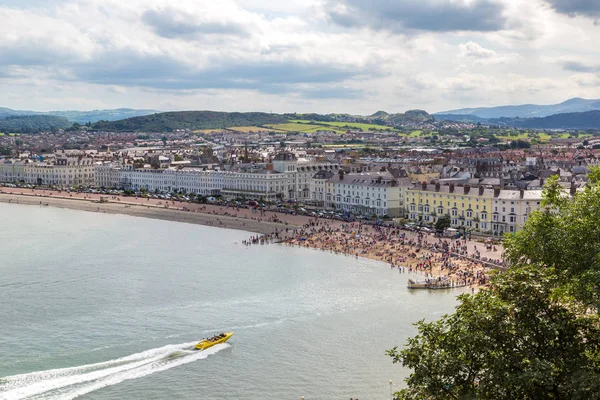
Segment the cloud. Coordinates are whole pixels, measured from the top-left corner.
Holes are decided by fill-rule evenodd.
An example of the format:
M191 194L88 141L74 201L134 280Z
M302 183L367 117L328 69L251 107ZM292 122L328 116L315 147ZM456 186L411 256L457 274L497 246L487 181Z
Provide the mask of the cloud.
M380 69L376 63L381 62L381 56L361 50L346 51L336 47L336 43L311 33L286 31L281 29L299 29L304 26L296 20L287 23L282 17L270 22L261 16L239 8L233 3L222 2L217 8L211 2L200 3L182 1L175 6L156 6L161 0L142 2L121 7L116 0L110 5L88 0L80 4L68 3L57 12L59 18L24 10L0 8L0 16L9 21L0 28L0 72L7 76L9 69L13 75L17 65L20 71L33 71L33 67L44 67L43 75L46 79L126 87L139 87L164 90L241 89L254 90L269 94L298 94L313 98L340 97L359 94L336 84L347 80L376 75ZM107 23L91 27L80 19L81 14L88 14L88 23L96 18L107 19ZM227 41L227 45L213 41L199 40L206 36L216 37ZM24 21L32 21L39 28L32 31ZM320 88L301 88L307 84L325 86Z
M600 1L596 0L545 0L556 12L572 16L600 17Z
M577 61L565 61L563 64L563 68L568 71L578 72L583 73L600 73L600 65L590 65Z
M496 31L504 29L507 21L503 15L504 7L500 2L492 0L475 0L471 1L457 0L405 0L401 1L379 0L330 0L326 5L326 13L332 21L341 26L349 28L357 28L368 27L375 30L387 30L395 32L425 31L438 32L469 31Z
M488 65L495 64L505 64L514 62L521 58L520 54L512 53L500 54L493 50L485 48L472 41L468 41L470 42L459 44L459 58L478 64Z
M187 37L191 37L199 35L221 35L244 36L250 35L249 25L239 21L233 21L220 18L213 20L207 20L196 13L170 7L146 10L142 15L142 21L149 26L159 35L168 38Z
M104 66L99 67L89 65L76 70L79 79L95 83L128 86L140 86L161 89L213 89L217 88L230 89L253 89L268 93L278 93L293 92L293 85L306 83L321 84L344 81L357 75L360 71L348 69L337 65L315 64L288 61L282 62L273 61L257 62L237 65L230 62L223 66L217 66L205 69L196 69L192 66L173 63L160 58L144 60L132 58L129 62L108 68ZM147 65L146 69L140 70L143 65Z
M600 32L591 19L573 18L569 15L584 15L581 7L570 1L570 14L557 12L544 0L296 0L279 1L265 0L5 0L0 7L0 105L29 109L47 109L46 103L72 108L82 107L75 99L88 98L104 102L108 108L115 106L161 109L196 108L231 110L255 110L369 113L374 108L401 111L416 107L428 110L456 108L463 106L511 103L559 102L569 97L597 97L599 54L591 50L600 39Z

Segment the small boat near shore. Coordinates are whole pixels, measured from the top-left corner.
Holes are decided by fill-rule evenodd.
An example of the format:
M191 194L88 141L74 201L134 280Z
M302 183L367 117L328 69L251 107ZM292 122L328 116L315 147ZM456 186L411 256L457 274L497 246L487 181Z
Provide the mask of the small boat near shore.
M429 289L433 290L440 289L447 289L463 287L469 286L466 284L459 284L453 280L447 277L433 277L431 278L427 278L423 280L417 281L409 278L407 287L410 289Z
M198 343L196 344L195 349L200 350L205 350L211 347L221 343L225 343L233 334L235 332L228 332L226 333L222 333L213 337L208 339L204 339Z

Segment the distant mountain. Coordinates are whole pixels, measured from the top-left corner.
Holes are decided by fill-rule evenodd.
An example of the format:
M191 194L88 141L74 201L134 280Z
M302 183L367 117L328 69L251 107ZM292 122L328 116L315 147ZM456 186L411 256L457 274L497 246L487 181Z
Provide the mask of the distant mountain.
M93 123L101 120L112 121L124 119L132 117L143 116L159 112L155 110L133 109L124 108L116 109L97 110L87 111L59 111L39 112L24 110L12 110L14 109L0 107L0 120L7 117L14 116L37 115L45 115L63 117L70 121L82 124L89 122Z
M34 133L42 131L47 131L59 129L65 129L71 127L73 124L65 118L48 115L34 115L20 116L10 116L0 119L0 132L15 133Z
M552 115L596 110L600 110L600 99L592 99L572 98L562 103L554 105L537 105L531 104L491 107L467 108L435 113L434 116L449 114L456 115L468 115L486 119L503 118L527 118L546 117Z
M483 123L481 124L487 123L489 124L491 120L490 120L472 115L450 114L434 114L435 120L440 121L451 121L471 123Z
M36 115L40 113L38 113L33 111L29 111L15 110L8 108L0 107L0 119L4 119L4 118L13 116L32 115Z
M507 125L512 126L526 128L553 129L600 129L600 110L591 111L574 113L557 114L541 118L513 119L501 119L498 121L506 122Z
M238 126L258 126L266 124L273 124L284 123L288 121L287 117L281 115L255 112L244 113L234 112L230 113L224 112L202 111L185 111L181 112L174 112L158 113L145 116L136 117L115 121L99 121L93 124L92 128L97 130L116 131L157 132L168 132L179 129L189 129L193 130L210 129L219 129Z
M160 112L155 110L120 108L118 109L95 110L89 111L51 111L45 114L67 118L68 120L82 124L89 122L93 123L101 120L108 121L115 121L133 117L144 116Z

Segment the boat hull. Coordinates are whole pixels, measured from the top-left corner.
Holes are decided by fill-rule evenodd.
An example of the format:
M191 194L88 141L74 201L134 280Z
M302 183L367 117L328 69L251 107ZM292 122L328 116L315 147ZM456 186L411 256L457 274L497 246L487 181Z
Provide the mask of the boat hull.
M233 334L233 332L228 332L227 334L226 332L224 337L214 341L203 340L198 343L195 347L195 349L200 350L205 350L218 344L225 343Z

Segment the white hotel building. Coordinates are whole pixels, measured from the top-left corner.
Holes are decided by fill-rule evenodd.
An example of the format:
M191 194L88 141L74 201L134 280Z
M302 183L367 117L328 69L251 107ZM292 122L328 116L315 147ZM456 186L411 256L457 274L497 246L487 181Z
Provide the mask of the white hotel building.
M343 174L339 172L325 182L325 203L326 207L359 215L370 216L374 215L379 216L397 217L404 214L402 189L398 180L388 171L381 172L368 172Z
M312 177L320 170L328 170L337 172L339 164L300 162L292 153L281 153L274 158L272 164L264 168L258 167L252 170L225 171L221 170L207 170L192 167L159 169L141 168L136 169L129 165L102 164L97 166L96 173L96 186L110 188L126 188L134 190L144 189L150 192L163 192L178 191L186 193L194 193L206 196L220 194L229 198L242 197L272 201L278 199L286 200L293 199L303 201L311 199Z

